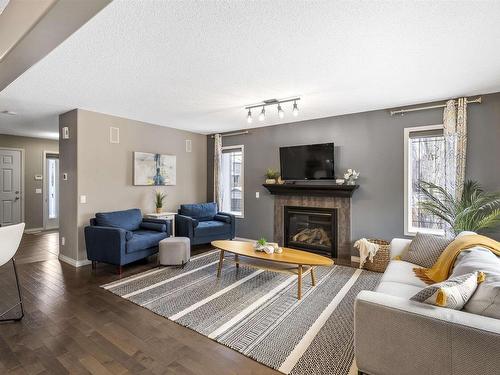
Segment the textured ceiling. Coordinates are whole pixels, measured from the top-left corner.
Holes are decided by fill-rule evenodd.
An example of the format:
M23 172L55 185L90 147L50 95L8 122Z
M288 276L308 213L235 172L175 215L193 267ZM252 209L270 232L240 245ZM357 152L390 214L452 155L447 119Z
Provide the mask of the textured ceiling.
M404 105L467 95L500 91L500 1L152 1L123 1L115 0L63 43L0 93L0 109L18 112L17 116L0 115L0 130L35 135L56 135L57 114L77 107L167 126L205 133L288 122ZM290 117L290 105L285 106L286 116L282 121L269 107L266 122L246 123L244 106L264 99L288 97L301 94L299 117Z

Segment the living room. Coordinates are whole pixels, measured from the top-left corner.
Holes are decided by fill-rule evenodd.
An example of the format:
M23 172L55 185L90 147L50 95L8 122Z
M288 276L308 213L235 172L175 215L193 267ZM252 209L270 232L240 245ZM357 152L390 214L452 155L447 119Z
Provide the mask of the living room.
M323 374L475 374L500 372L500 360L487 352L500 343L500 176L497 165L500 158L499 3L495 1L377 1L254 1L166 1L0 0L0 185L2 189L0 272L0 373Z

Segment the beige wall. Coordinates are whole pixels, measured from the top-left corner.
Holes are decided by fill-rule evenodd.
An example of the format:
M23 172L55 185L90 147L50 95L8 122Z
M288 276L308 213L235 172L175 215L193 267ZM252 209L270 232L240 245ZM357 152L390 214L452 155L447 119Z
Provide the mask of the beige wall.
M43 167L44 163L43 156L43 151L50 151L57 152L59 148L58 141L44 139L25 137L6 135L0 135L0 147L17 148L24 149L25 171L24 175L25 185L24 191L25 207L25 213L24 220L26 224L26 229L39 229L43 228L43 197L44 181L35 180L35 175L43 175ZM38 188L42 190L42 194L36 194L34 190Z
M138 207L145 212L154 212L153 195L156 188L149 186L133 186L133 152L138 151L176 155L177 174L176 178L177 182L176 186L165 186L160 189L167 194L165 210L176 211L180 203L204 202L206 198L206 173L207 169L206 136L198 134L78 109L77 114L77 178L77 193L76 200L78 208L77 226L79 231L78 238L78 260L85 260L86 256L83 229L96 212L118 210ZM120 128L120 144L109 143L109 130L111 126ZM185 150L185 139L192 139L192 152L188 154ZM87 204L78 203L80 195L87 195ZM61 167L61 173L65 172Z
M70 259L76 260L78 253L78 241L77 218L78 214L77 191L77 181L78 177L77 172L77 110L73 110L59 116L59 127L69 127L70 138L65 140L60 139L60 166L59 170L60 174L59 182L60 192L60 203L59 208L60 216L59 229L60 239L65 238L65 246L60 241L60 256L66 257ZM67 173L68 179L63 181L62 177L63 173Z

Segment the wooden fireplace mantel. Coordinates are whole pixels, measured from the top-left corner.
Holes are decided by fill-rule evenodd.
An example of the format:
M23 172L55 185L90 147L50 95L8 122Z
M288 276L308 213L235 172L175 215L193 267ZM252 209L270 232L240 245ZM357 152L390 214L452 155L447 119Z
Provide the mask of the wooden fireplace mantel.
M307 183L293 184L262 184L272 195L303 195L318 196L341 197L351 197L353 193L360 185L334 184L305 184Z

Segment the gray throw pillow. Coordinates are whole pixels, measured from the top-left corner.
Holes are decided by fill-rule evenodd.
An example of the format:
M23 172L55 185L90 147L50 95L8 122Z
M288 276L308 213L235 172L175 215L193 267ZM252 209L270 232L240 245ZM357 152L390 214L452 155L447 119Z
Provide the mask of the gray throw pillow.
M485 281L479 284L478 288L464 307L464 311L484 316L500 319L500 258L487 249L478 246L463 252L458 257L451 277L460 276L477 270L485 272Z
M410 244L408 250L401 255L401 260L408 262L427 268L431 268L444 250L452 240L445 238L446 237L422 233L418 232Z

